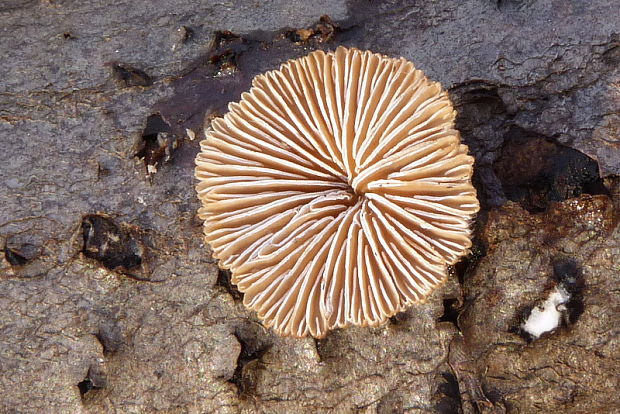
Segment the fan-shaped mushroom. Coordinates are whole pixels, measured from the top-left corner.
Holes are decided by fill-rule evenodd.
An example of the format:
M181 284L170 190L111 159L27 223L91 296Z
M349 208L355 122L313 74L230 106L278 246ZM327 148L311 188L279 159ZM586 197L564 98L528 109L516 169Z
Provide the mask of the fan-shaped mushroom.
M243 94L239 103L231 103L225 117L214 120L196 160L197 191L202 204L198 214L204 221L205 238L222 268L231 269L232 281L244 295L244 304L281 335L323 337L328 330L349 325L376 325L413 304L423 300L446 279L446 266L454 263L471 247L469 222L480 207L471 180L473 161L454 126L455 112L448 97L438 83L429 81L411 62L365 51L340 47L333 53L318 51L283 64L281 68L255 77L250 91Z

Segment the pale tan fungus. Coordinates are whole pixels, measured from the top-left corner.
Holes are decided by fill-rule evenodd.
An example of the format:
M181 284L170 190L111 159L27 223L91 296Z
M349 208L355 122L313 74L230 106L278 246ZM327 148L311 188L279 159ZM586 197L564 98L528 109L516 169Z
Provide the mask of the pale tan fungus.
M331 54L318 51L283 64L281 68L255 77L250 91L242 95L240 102L229 104L229 111L223 118L215 119L196 159L197 191L202 204L198 214L204 221L205 238L222 268L231 269L232 281L244 295L244 304L281 335L323 337L328 330L353 324L363 326L380 324L393 315L423 300L446 279L446 266L457 262L470 248L470 221L480 207L471 181L473 161L454 126L455 112L448 97L437 82L431 82L409 61L341 47Z

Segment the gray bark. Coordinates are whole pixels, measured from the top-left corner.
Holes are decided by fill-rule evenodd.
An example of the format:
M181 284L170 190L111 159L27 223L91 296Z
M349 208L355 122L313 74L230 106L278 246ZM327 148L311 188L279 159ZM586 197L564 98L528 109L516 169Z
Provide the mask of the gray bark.
M616 0L315 1L223 2L10 0L0 3L0 246L5 249L0 258L0 411L10 413L250 413L254 412L459 413L494 412L525 413L614 412L619 404L620 216L620 4ZM427 301L377 328L355 328L333 332L323 341L282 339L262 327L215 265L201 239L192 166L204 125L249 87L252 76L316 48L332 49L341 44L407 58L449 90L459 113L457 126L476 158L475 182L484 208L477 219L473 253L455 268L450 280ZM571 291L560 328L535 340L521 329L524 318L559 283ZM309 39L295 29L311 28Z

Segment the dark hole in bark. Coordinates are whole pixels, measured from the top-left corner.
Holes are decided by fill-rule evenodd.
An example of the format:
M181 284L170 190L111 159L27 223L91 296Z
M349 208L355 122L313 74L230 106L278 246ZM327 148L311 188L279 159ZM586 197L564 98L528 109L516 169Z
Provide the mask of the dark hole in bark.
M28 262L27 258L23 256L17 251L8 247L5 247L4 251L6 260L13 266L20 266L24 265Z
M457 85L450 89L450 95L457 110L456 127L461 133L463 141L469 146L469 151L476 159L476 167L474 171L473 184L477 188L482 210L502 205L506 202L500 181L492 169L492 165L497 148L501 147L505 135L512 120L513 115L507 107L500 94L499 86L493 82L485 80L472 80Z
M82 221L82 225L83 245L82 252L86 257L94 259L101 263L107 268L111 270L128 271L140 267L142 263L142 258L143 250L138 241L133 238L130 234L120 229L112 219L106 216L94 214L85 216Z
M581 269L577 262L571 258L556 258L553 263L554 279L570 294L570 298L566 305L568 316L568 321L571 325L575 323L584 312L584 294L585 284Z
M241 351L238 358L236 367L232 377L229 381L237 386L239 395L247 395L252 393L256 384L256 377L260 368L258 362L262 357L271 347L271 343L267 342L257 331L257 327L249 326L244 327L240 327L235 331L235 335L241 346Z
M469 254L453 265L449 269L457 278L460 285L463 285L469 274L473 272L481 259L486 255L486 246L478 238L474 236L472 246ZM479 216L478 221L481 220Z
M502 394L499 390L494 388L490 386L485 382L483 380L482 385L483 392L486 398L494 405L505 405L504 399Z
M218 54L211 56L207 61L216 68L214 74L216 76L222 76L229 75L233 73L237 70L237 54L232 50L228 49Z
M212 51L205 61L205 66L210 67L211 75L218 77L230 75L234 73L238 70L238 64L237 59L247 46L245 39L238 35L229 31L215 31L214 39L211 46Z
M13 240L7 240L4 249L5 258L10 265L15 266L22 266L35 259L41 255L41 247L33 244L20 242Z
M509 328L508 332L518 335L528 343L534 342L535 338L522 328L522 324L526 321L537 304L527 304L517 309L516 314L514 321Z
M172 153L179 145L179 141L173 133L172 135L170 125L164 120L160 114L152 114L147 119L145 128L143 131L140 143L135 154L136 157L143 159L147 174L152 174L157 170L157 166L161 164L162 160L166 161L170 160Z
M210 49L216 49L228 46L233 43L239 42L243 42L242 37L230 31L226 30L215 31L213 42Z
M438 322L450 322L454 324L458 329L458 317L460 313L461 308L459 299L454 298L448 298L443 300L443 304L444 312L442 316L438 320Z
M437 394L438 399L434 406L435 412L442 414L462 414L462 404L459 386L456 376L450 372L443 372L441 376L443 380L438 387Z
M87 378L77 384L81 395L83 398L85 394L95 388L90 378Z
M609 194L603 182L599 175L597 162L576 150L562 146L544 137L534 135L518 128L512 128L508 134L500 156L494 165L495 172L501 182L505 194L508 199L519 203L524 208L532 213L545 212L551 202L560 201L586 194Z
M393 325L400 326L407 322L407 321L411 319L410 313L406 312L400 312L389 318L390 321Z
M239 301L243 300L243 295L231 281L231 275L230 270L220 269L218 270L217 285L222 287L232 296L234 300Z
M147 73L142 70L126 64L117 62L111 64L112 76L115 81L122 87L149 86L153 83L151 77Z
M325 362L325 360L328 355L327 356L325 352L326 346L327 344L326 339L319 339L313 338L316 350L318 355L321 362Z
M463 259L452 266L454 274L457 276L458 281L461 286L464 282L466 273L469 266L469 262L467 259Z
M88 378L87 378L77 384L81 395L83 397L86 393L92 389L93 389L93 385L90 379Z
M77 384L82 400L84 400L91 392L105 388L106 384L106 379L105 374L98 369L94 368L91 366L88 371L86 378Z

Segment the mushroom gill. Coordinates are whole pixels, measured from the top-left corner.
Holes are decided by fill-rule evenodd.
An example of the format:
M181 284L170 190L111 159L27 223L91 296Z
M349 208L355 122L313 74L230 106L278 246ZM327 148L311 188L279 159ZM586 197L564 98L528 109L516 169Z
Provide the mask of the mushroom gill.
M214 120L196 160L197 191L202 204L198 216L204 220L204 236L221 268L230 269L233 281L244 294L244 304L281 335L323 337L328 330L353 324L363 326L376 325L413 304L423 301L447 278L447 265L453 264L470 249L470 221L480 207L471 181L473 161L454 126L455 112L448 97L437 82L430 82L411 62L374 53L339 47L334 53L315 52L254 78L250 91L243 94L239 102L229 104L229 112L222 118Z

